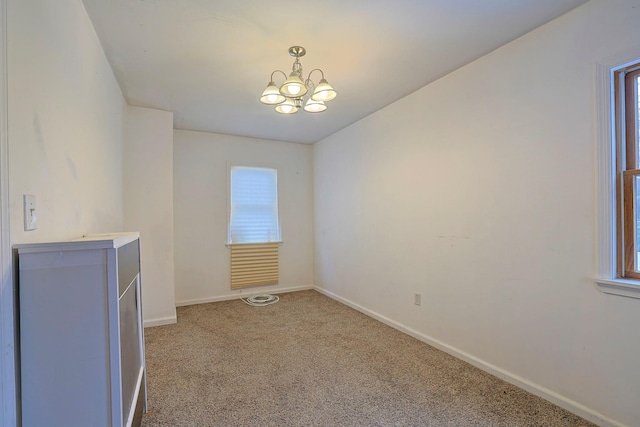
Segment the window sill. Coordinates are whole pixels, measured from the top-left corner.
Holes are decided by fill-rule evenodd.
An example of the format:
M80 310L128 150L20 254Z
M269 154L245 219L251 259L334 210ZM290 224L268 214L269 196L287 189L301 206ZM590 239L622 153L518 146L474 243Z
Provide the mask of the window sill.
M276 243L280 245L281 245L285 242L281 241L273 241L269 242L263 242L245 243L226 243L225 246L228 247L229 247L235 244L237 245L246 244L263 244Z
M640 281L625 279L596 279L595 281L598 288L601 292L609 294L633 298L640 299Z

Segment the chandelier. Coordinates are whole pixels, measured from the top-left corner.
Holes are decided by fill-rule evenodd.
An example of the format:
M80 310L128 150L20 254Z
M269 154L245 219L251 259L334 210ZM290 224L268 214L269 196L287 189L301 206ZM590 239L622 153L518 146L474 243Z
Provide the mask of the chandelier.
M272 72L270 81L260 97L261 102L268 105L275 105L275 110L280 113L285 114L295 114L301 107L307 112L316 113L324 111L327 109L325 102L334 99L337 93L324 77L323 71L319 69L315 69L310 72L305 80L303 77L302 65L298 59L306 54L305 48L298 46L289 47L289 54L295 58L291 72L288 77L282 70L276 70ZM285 79L284 83L279 87L274 83L274 74L281 73ZM317 85L311 81L311 75L317 71L322 75Z

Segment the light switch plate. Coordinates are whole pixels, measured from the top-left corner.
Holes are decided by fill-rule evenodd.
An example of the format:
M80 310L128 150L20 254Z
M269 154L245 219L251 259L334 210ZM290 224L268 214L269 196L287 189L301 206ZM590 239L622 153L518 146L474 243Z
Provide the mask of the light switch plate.
M23 195L24 215L24 230L27 231L34 230L37 228L36 205L35 195L25 194Z

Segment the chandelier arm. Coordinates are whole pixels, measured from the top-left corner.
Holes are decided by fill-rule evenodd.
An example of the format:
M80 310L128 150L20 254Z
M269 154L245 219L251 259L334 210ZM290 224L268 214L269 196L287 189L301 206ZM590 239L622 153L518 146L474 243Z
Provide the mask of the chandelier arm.
M311 78L311 76L314 71L318 71L320 72L322 77L320 78L323 79L324 79L324 74L322 70L320 69L313 69L309 74L307 80L310 80Z
M286 81L287 75L283 71L279 70L276 70L272 72L270 80L273 82L274 80L274 74L278 72L282 74Z
M313 91L315 89L315 85L311 79L309 77L310 77L310 73L308 77L304 83L308 90L307 95L311 96L310 95Z

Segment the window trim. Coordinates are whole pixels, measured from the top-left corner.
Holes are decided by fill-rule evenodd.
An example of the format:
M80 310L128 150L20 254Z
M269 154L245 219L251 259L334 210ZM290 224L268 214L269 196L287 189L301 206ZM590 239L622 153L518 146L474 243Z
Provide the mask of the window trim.
M618 144L611 143L615 140L615 84L614 75L618 71L629 67L640 60L640 49L636 48L609 58L595 64L595 94L596 106L595 110L597 163L596 185L597 193L596 277L593 281L602 293L640 299L640 280L623 279L618 276L617 253L618 231L617 204L616 166Z

